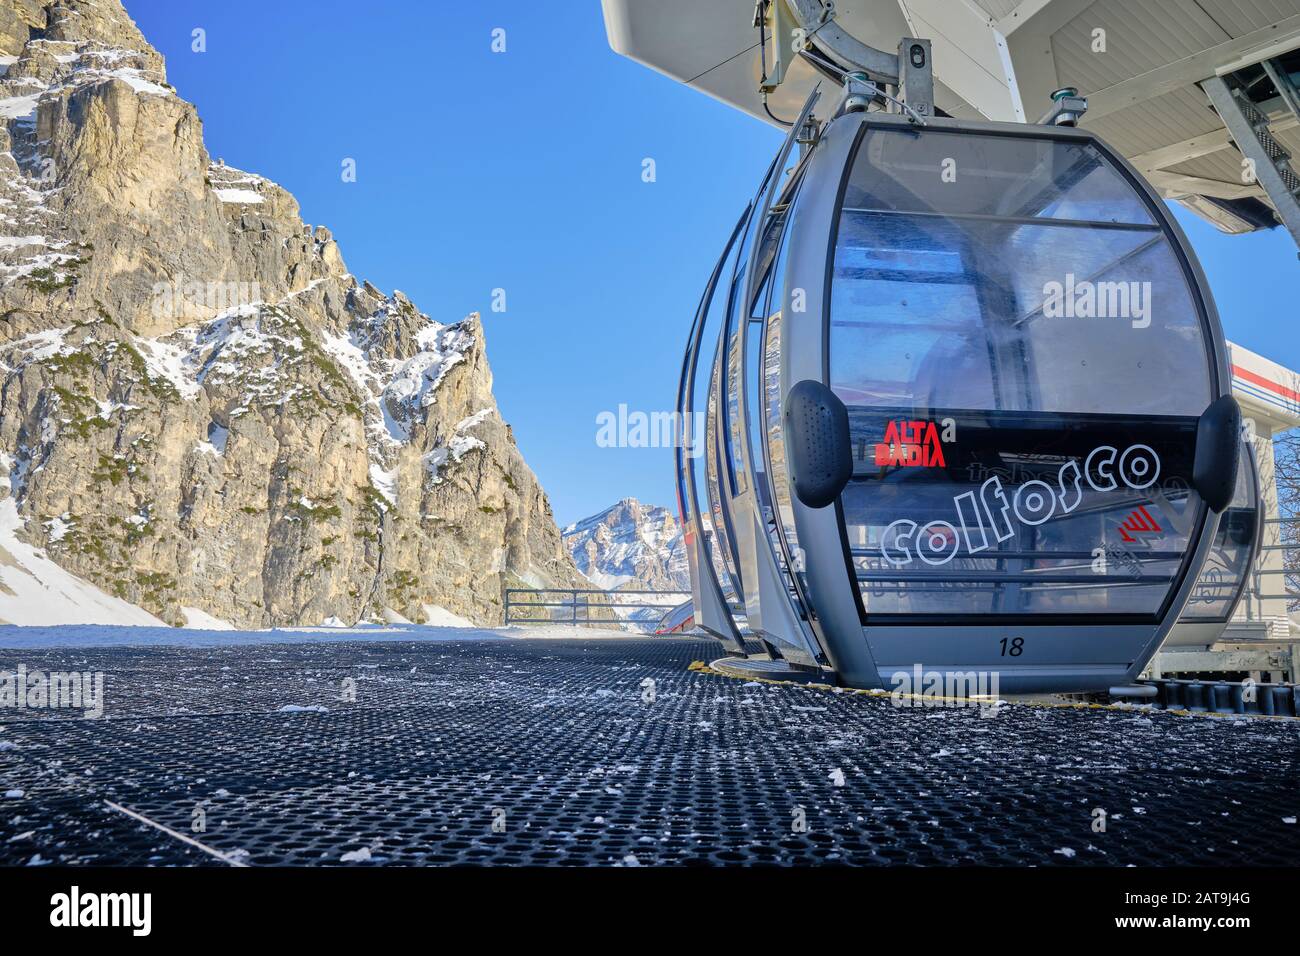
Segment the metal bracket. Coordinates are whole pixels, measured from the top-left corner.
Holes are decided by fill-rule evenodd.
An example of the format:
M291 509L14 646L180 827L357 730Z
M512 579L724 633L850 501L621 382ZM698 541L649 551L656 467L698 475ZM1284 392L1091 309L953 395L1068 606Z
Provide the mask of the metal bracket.
M842 107L845 112L865 112L874 102L883 101L893 107L892 112L907 115L911 122L924 126L933 112L933 77L929 67L929 41L905 37L900 45L900 65L905 56L915 62L906 69L901 71L910 85L916 100L916 107L911 101L893 95L871 80L865 72L857 71L844 74L844 98Z
M772 40L772 64L769 70L764 57L763 64L763 75L758 89L765 94L771 94L782 83L791 64L797 58L792 43L795 33L797 21L786 0L756 0L753 26L760 31L760 41L766 41L765 31L770 28Z
M846 75L844 79L844 95L843 108L845 112L864 112L883 95L878 86L869 80L866 74L861 72L853 72Z
M1038 120L1038 125L1076 126L1088 107L1088 100L1079 94L1077 88L1067 87L1055 91L1050 95L1054 105Z
M905 37L899 43L897 58L899 73L898 99L914 114L924 119L934 116L934 81L931 57L931 40Z
M821 131L821 125L814 115L810 113L799 129L796 135L796 141L799 147L801 160L816 144L820 137Z
M930 40L903 37L896 52L888 53L862 43L835 24L835 6L832 0L757 0L753 23L762 32L770 22L774 37L774 63L770 73L765 64L759 88L765 96L775 90L785 77L789 65L783 55L784 31L802 31L805 57L818 70L836 77L845 87L844 109L850 112L866 110L874 102L888 102L922 126L934 113L934 83Z

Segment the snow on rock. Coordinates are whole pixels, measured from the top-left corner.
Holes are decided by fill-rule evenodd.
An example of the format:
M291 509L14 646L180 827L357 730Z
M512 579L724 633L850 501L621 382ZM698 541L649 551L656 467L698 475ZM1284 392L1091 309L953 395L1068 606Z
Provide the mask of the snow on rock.
M46 200L61 190L59 179L43 162L52 160L48 148L34 155L27 137L13 135L15 130L35 132L37 108L57 112L61 104L83 89L121 83L137 96L171 98L176 94L165 84L158 56L137 50L96 49L96 41L36 37L28 40L20 54L0 58L0 123L10 127L5 156L10 169L0 170L0 229L13 230L9 236L0 236L0 286L31 276L58 289L70 283L85 252L66 240L52 240L34 231L52 214ZM21 168L27 175L13 175ZM114 11L104 11L111 19Z
M475 436L462 434L468 429L483 422L493 411L489 408L485 408L459 422L455 427L455 434L445 446L436 447L423 456L423 463L429 474L431 484L439 484L443 480L439 471L448 461L459 462L469 452L486 448L486 444Z
M444 326L417 312L403 293L395 291L391 297L385 297L365 316L353 321L345 332L323 331L319 344L354 384L364 403L372 484L390 504L397 504L394 453L410 443L413 428L424 421L427 408L436 402L436 390L450 370L464 360L476 341L472 326L478 314L472 314L463 322ZM481 439L464 433L492 415L492 408L485 408L457 423L450 441L425 453L421 458L433 485L441 482L440 470L448 461L459 462L466 453L487 447ZM384 346L392 329L401 326L401 320L418 322L413 337L417 352L403 359L388 358Z
M474 344L473 333L459 325L443 326L434 321L417 333L417 342L421 350L411 357L396 364L392 371L390 380L383 390L382 395L397 427L391 430L394 441L405 441L409 436L409 424L412 414L434 403L436 389L451 368L463 361L466 353Z
M184 399L194 399L202 388L196 376L189 374L186 364L187 351L173 341L165 341L160 339L136 338L134 343L144 360L148 374L155 378L168 382ZM183 337L186 330L178 334Z
M12 368L21 368L31 363L41 362L66 352L65 337L72 327L51 329L29 334L3 346L7 361L13 363Z
M169 96L173 93L166 88L145 78L140 70L128 68L105 72L101 75L124 82L132 88L136 93L159 96Z
M213 189L214 194L224 203L245 204L262 204L264 200L261 194L252 190L244 189Z
M48 532L48 540L52 542L57 542L62 540L70 529L71 525L66 518L70 517L66 514L46 520L45 524Z
M486 420L492 414L492 410L489 406L479 410L472 415L463 419L455 425L456 432L463 432Z
M396 505L397 501L396 478L396 469L386 470L378 463L371 461L369 472L372 484L390 505Z
M141 608L108 594L92 584L71 574L49 559L40 551L18 539L17 533L23 526L12 497L0 500L0 623L22 625L104 624L113 625L166 626L164 622Z
M25 118L34 114L38 101L46 90L43 89L34 93L0 99L0 116L9 119Z

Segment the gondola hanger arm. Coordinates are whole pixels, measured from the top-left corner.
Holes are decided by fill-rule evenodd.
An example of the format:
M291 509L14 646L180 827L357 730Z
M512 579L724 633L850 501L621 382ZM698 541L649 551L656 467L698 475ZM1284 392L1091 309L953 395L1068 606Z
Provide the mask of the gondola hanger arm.
M835 8L832 0L773 0L787 3L805 32L805 40L846 73L863 72L873 83L895 86L899 83L898 53L885 52L863 43L835 24Z
M793 52L821 74L843 84L845 96L841 108L848 110L867 109L871 103L889 104L921 126L933 112L933 82L929 40L901 36L899 48L890 54L861 42L837 25L833 0L756 0L753 22L759 33L761 75L759 87L765 112L782 126L790 124L771 113L767 97L785 80L788 61L783 54L787 31L793 33ZM766 28L771 22L773 59L769 75Z

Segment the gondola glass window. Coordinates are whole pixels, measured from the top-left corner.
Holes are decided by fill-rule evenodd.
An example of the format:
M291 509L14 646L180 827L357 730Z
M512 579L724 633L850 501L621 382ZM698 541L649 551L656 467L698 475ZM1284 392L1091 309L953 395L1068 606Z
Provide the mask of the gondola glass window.
M1213 547L1180 620L1224 623L1229 620L1245 588L1258 545L1260 522L1258 492L1253 459L1249 450L1245 449L1239 460L1238 475L1233 498L1221 519Z
M835 248L829 323L830 384L849 409L854 452L854 476L841 499L846 534L867 616L1108 614L1149 621L1161 612L1192 546L1202 503L1190 486L1196 420L1215 396L1203 306L1189 287L1176 252L1141 194L1087 142L998 134L865 128L844 191Z

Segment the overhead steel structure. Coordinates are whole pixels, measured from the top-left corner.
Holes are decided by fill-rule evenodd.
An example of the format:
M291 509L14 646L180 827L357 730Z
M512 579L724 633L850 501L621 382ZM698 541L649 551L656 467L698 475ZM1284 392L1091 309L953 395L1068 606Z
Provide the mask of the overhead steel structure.
M899 36L924 36L933 40L936 108L958 118L1032 123L1050 107L1050 92L1074 86L1091 105L1082 122L1130 161L1163 197L1177 201L1226 232L1239 233L1285 224L1293 236L1300 235L1300 211L1294 167L1300 154L1300 0L840 0L785 0L769 6L785 40L793 29L812 36L813 55L845 67L851 41L892 50ZM762 44L753 26L755 0L602 0L610 43L615 50L771 124L790 119L823 72L768 31Z
M677 455L679 496L691 563L697 622L738 654L754 654L856 687L887 687L899 671L995 672L1002 692L1103 689L1136 679L1189 602L1237 489L1241 431L1222 330L1197 260L1158 194L1097 134L1074 125L1087 103L1064 89L1041 125L956 119L935 108L928 41L904 37L894 57L837 38L823 48L807 2L786 7L811 37L798 61L839 82L813 89L711 274L691 331L678 394L679 421L687 425L704 412L703 434L683 433ZM785 29L767 4L758 4L758 26Z

